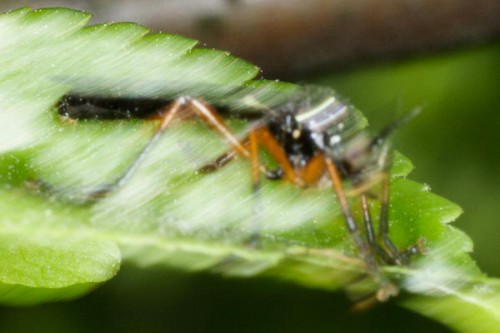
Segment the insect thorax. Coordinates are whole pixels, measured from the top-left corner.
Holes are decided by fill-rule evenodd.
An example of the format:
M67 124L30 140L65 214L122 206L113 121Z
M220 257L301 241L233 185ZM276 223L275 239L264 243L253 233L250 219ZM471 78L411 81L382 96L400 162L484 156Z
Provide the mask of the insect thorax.
M323 154L332 159L338 167L344 178L349 179L355 183L362 183L384 170L387 164L387 145L376 145L372 136L363 129L364 122L362 117L353 106L340 100L333 90L308 86L294 99L285 104L281 111L277 113L269 123L270 128L284 149L292 165L297 168L303 167L315 154Z

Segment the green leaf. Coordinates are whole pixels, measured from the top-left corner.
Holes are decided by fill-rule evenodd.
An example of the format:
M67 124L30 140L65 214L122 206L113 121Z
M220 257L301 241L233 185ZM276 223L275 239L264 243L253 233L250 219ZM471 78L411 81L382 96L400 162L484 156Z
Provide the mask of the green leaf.
M23 185L27 179L42 179L60 188L72 189L110 182L120 175L148 140L154 130L153 122L134 120L68 122L59 118L54 107L63 95L69 91L113 97L150 97L170 99L185 95L200 97L215 105L241 110L250 105L265 105L270 108L290 98L297 85L254 79L259 69L222 51L195 48L195 41L178 36L163 34L149 34L145 27L124 23L87 26L89 14L65 9L23 9L0 15L0 101L2 111L0 115L0 201L2 216L0 223L0 302L11 304L30 304L79 296L115 275L122 258L141 266L164 265L190 270L209 270L231 276L268 276L327 290L347 288L353 293L371 294L377 289L346 230L340 208L331 189L314 188L304 189L282 182L263 181L262 190L257 197L251 190L250 167L244 160L237 160L215 173L203 175L195 171L227 150L227 144L202 123L188 121L177 124L168 130L127 184L107 197L91 205L79 205L39 194ZM383 270L411 296L401 299L403 305L444 322L459 330L468 331L471 326L452 323L447 311L438 310L463 305L490 327L499 328L497 311L491 309L498 298L497 282L485 279L469 256L472 246L469 238L449 225L462 211L458 206L428 191L428 187L405 179L413 166L404 156L396 154L392 173L390 214L391 236L397 246L404 249L425 238L430 253L415 259L410 267L387 267ZM228 123L236 133L243 133L249 124L241 119L229 119ZM258 231L262 246L253 249L246 242ZM356 197L351 199L355 217L361 217ZM379 208L378 200L371 200L370 204L375 217ZM489 294L481 294L479 286L491 286ZM434 310L427 303L438 304Z
M463 283L458 283L445 278L428 281L426 288L427 296L417 296L401 303L406 307L442 322L457 331L462 332L497 332L500 325L500 281L497 279L482 279L474 284L469 281L460 281ZM454 271L459 275L461 272ZM418 290L419 294L423 290Z

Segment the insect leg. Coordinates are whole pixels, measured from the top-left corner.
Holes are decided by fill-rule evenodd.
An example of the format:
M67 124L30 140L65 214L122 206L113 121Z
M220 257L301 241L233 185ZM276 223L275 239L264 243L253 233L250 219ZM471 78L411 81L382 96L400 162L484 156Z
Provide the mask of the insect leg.
M378 271L377 265L369 247L362 237L361 233L351 213L349 205L341 182L340 173L331 158L325 157L326 166L330 177L333 183L333 187L339 201L347 226L349 232L355 240L356 244L360 250L363 257L369 268L373 273Z
M223 137L227 140L229 144L233 147L236 152L246 158L250 158L250 152L243 143L232 131L225 123L224 121L213 107L202 101L198 99L186 98L191 109L199 118L207 123Z
M253 153L258 155L258 145L262 146L267 151L268 151L278 164L279 168L276 170L269 170L264 166L259 163L258 166L259 171L264 174L267 178L272 180L285 178L294 183L300 183L295 171L289 161L283 149L274 137L274 136L266 127L256 127L251 130L248 138L241 141L241 146L249 152L241 155L251 160L252 160L251 146L257 144L257 153ZM238 150L235 148L218 157L218 158L199 169L202 172L212 172L224 166L228 163L238 154ZM254 175L252 179L256 179Z
M295 184L299 185L303 185L303 181L297 175L296 171L290 163L283 148L275 138L273 134L265 127L259 127L254 130L256 139L261 146L272 156L279 166L283 173L282 177ZM274 178L273 173L265 169L264 172L268 178ZM279 178L281 180L281 174Z
M58 188L46 183L42 180L37 180L28 182L28 186L38 189L46 193L72 201L80 203L85 203L94 201L107 195L114 190L124 185L137 169L147 155L157 142L165 130L174 119L179 111L185 104L185 99L179 98L169 105L164 107L159 113L160 124L154 134L143 148L135 159L120 176L110 183L72 189L62 188Z
M402 265L406 263L406 261L404 257L397 247L394 244L388 235L389 231L388 216L389 200L390 176L386 173L383 177L382 182L381 205L380 211L379 226L379 235L387 252L393 260L395 264Z
M360 195L360 197L361 205L362 209L366 232L368 241L372 247L376 247L376 242L374 229L368 203L367 195L364 193Z
M260 177L262 172L267 176L268 172L266 168L259 163L259 144L266 143L268 139L265 134L266 132L260 127L254 127L250 129L248 137L244 140L240 142L241 146L248 150L249 154L244 154L245 158L249 159L251 170L252 188L254 199L254 217L251 222L250 229L252 233L248 241L250 245L257 246L260 239L258 232L259 226L261 225L259 215L261 211L259 197L260 199ZM200 168L199 171L204 172L212 172L221 168L231 161L238 153L238 148L235 148L223 154L213 161ZM241 152L240 155L244 155Z
M368 241L373 250L377 252L382 258L386 263L390 264L394 262L394 260L390 253L388 253L384 248L380 247L377 243L376 236L372 220L368 203L368 196L365 192L360 194L360 199L366 233Z
M41 190L50 194L65 198L71 201L83 203L93 201L105 196L114 190L122 186L129 180L172 122L179 114L179 110L187 108L202 120L206 122L229 142L237 154L250 158L250 152L228 127L224 122L215 109L204 102L200 100L189 97L179 97L170 104L159 111L156 119L161 120L156 131L135 159L120 176L110 183L85 188L73 189L58 189L40 180L34 181L27 185Z
M251 129L249 133L250 162L251 166L252 191L253 195L253 207L254 213L251 218L249 227L251 231L250 237L247 242L252 246L255 247L259 246L260 242L260 237L259 230L261 225L262 225L260 193L260 174L259 151L259 146L257 134L255 129Z
M347 226L349 232L354 239L356 244L358 247L370 273L376 278L381 285L381 287L377 292L377 299L380 301L385 301L390 297L397 294L398 288L384 277L380 271L369 246L363 238L359 229L352 215L342 184L339 170L337 168L331 158L325 157L325 161L328 172L333 184L333 187L339 201Z
M124 185L128 180L135 172L144 159L149 153L161 137L163 133L173 121L177 115L179 110L185 106L186 102L184 98L180 98L175 100L172 104L168 106L159 112L160 116L160 123L157 129L146 145L144 147L136 158L127 168L121 176L115 180L116 181L110 185L110 190L117 188Z
M407 263L410 257L411 257L418 254L425 254L427 253L427 249L425 245L426 241L426 239L422 237L422 238L418 239L416 243L408 248L401 252L401 254L404 259L405 263Z
M319 182L320 178L324 175L326 170L325 159L323 154L317 154L311 158L311 159L303 169L299 170L299 176L305 184L311 185L315 185Z
M214 160L208 163L201 167L198 171L204 173L208 173L216 171L221 168L225 166L233 160L237 154L237 151L233 149L225 153L218 157Z
M250 160L251 166L252 184L253 192L256 193L260 190L260 170L259 155L258 138L255 129L252 129L249 134L250 150Z
M238 154L236 150L232 149L221 155L212 161L199 168L198 171L204 173L209 173L214 172L222 168L231 162ZM259 170L264 174L267 179L274 180L279 180L283 178L283 173L281 168L271 170L267 169L264 165L260 165ZM249 140L247 139L242 141L245 146L249 144Z

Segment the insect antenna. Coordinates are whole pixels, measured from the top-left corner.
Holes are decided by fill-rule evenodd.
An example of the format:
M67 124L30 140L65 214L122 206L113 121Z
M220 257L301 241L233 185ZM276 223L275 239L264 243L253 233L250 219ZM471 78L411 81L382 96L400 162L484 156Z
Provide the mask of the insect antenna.
M404 115L398 118L393 121L388 125L382 129L378 135L374 136L370 144L371 147L377 146L381 146L393 132L400 128L418 115L422 111L422 107L416 107Z

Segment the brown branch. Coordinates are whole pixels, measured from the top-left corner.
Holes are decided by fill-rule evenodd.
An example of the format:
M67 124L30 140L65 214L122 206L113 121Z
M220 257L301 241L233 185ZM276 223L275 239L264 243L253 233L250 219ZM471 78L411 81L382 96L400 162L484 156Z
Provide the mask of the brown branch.
M266 77L290 77L328 67L352 66L362 61L391 58L444 49L459 45L492 39L500 37L500 0L279 0L267 1L245 0L104 0L85 1L83 9L92 11L95 15L95 21L135 21L158 30L190 36L203 42L205 46L227 50L262 67ZM65 1L46 1L35 1L37 7L47 3L59 5ZM5 1L3 7L12 8L19 5L20 1ZM68 6L76 6L79 2L67 1Z

